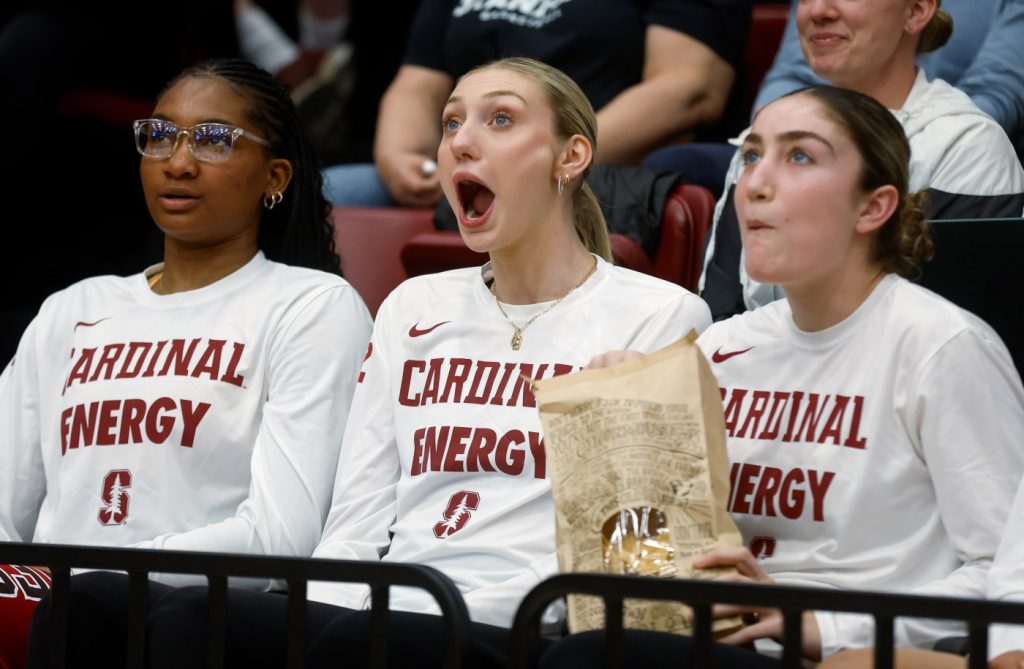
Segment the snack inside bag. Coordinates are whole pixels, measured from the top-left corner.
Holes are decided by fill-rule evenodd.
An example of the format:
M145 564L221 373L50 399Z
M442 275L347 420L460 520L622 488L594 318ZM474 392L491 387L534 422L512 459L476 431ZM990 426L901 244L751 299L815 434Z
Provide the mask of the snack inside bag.
M719 388L692 331L683 339L650 355L602 369L588 370L535 382L533 390L540 409L549 471L556 510L557 556L562 572L589 572L677 578L713 579L721 570L693 570L692 558L717 546L742 546L742 538L726 509L729 487L723 412ZM688 634L692 631L684 604L668 601L627 600L624 609L625 627ZM574 595L568 597L568 623L572 633L604 627L604 605L600 598ZM718 634L742 625L738 617L715 621L714 629Z

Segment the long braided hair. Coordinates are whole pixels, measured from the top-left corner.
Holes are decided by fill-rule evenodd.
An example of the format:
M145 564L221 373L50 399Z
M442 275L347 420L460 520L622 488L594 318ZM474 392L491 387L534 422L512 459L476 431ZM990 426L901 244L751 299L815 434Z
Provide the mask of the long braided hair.
M296 109L287 89L270 74L247 60L236 58L221 58L206 61L184 70L169 83L165 91L183 79L210 77L221 78L249 103L245 113L259 133L270 142L269 152L275 157L290 160L293 170L293 177L285 192L283 202L271 210L264 209L260 223L258 244L268 258L284 263L341 274L340 260L335 249L329 204L322 193L322 176L318 162L302 131Z

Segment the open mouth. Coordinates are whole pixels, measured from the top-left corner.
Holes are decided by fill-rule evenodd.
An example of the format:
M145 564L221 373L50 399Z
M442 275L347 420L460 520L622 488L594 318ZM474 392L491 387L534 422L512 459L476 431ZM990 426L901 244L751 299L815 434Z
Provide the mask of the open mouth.
M467 179L462 179L457 184L458 198L466 219L471 221L480 218L492 206L495 196L491 190L479 182Z

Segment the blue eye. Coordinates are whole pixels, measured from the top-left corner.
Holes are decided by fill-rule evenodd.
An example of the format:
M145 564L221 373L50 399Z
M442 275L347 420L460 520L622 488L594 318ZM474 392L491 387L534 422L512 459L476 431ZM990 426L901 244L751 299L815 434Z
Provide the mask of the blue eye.
M804 164L812 162L810 156L801 149L797 149L792 152L791 158L794 163L800 164Z
M742 162L744 166L748 166L753 164L759 161L761 157L759 153L752 149L746 149L741 153Z
M453 117L449 117L442 120L442 127L443 131L451 132L457 130L462 125L459 121Z
M512 120L508 115L502 112L498 112L494 118L494 124L497 126L506 126L511 124Z

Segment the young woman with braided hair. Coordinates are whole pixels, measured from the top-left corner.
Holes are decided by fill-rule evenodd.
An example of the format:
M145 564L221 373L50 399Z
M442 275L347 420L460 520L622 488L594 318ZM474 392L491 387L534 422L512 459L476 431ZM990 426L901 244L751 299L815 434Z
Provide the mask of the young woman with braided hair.
M49 297L23 337L15 359L0 379L0 540L307 556L315 547L328 512L340 440L372 322L355 289L342 279L317 165L302 135L289 93L266 72L243 60L217 60L183 72L159 96L152 117L134 122L144 197L153 220L164 234L164 261L134 276L89 278ZM124 627L108 625L125 604L126 583L120 575L95 572L73 577L69 656L75 658ZM44 607L38 607L29 663L44 666L47 646ZM110 643L111 656L97 659L116 667L124 644ZM152 583L151 596L157 598L168 586ZM99 607L95 592L114 593Z

